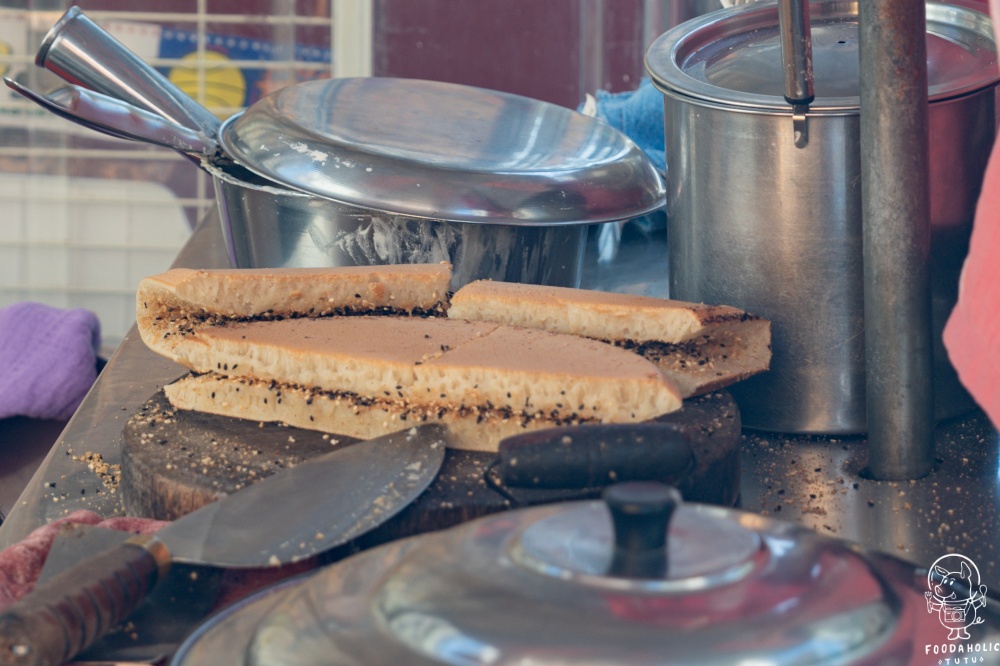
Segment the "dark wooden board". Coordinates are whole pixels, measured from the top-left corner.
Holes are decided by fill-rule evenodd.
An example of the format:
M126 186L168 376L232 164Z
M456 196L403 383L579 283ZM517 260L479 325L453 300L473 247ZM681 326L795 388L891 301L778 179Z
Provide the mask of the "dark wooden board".
M357 440L290 427L172 409L161 390L147 401L127 422L122 437L122 472L120 488L127 515L172 520L277 471ZM729 393L722 391L687 401L682 409L659 420L676 423L687 432L697 460L694 472L679 487L686 500L731 506L738 500L740 421L738 407ZM437 478L424 494L391 521L365 538L367 545L442 528L511 507L511 503L487 483L483 475L494 456L489 453L449 450ZM513 490L509 491L523 505L597 496L595 491Z

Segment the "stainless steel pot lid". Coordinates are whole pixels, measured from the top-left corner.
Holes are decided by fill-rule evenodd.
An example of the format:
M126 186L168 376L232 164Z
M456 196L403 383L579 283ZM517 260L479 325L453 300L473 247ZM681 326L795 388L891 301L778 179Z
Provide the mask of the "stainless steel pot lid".
M645 154L627 136L603 122L563 107L512 94L449 83L376 77L321 80L294 85L269 95L223 125L219 139L226 153L259 175L308 193L365 208L446 221L539 225L594 223L627 219L659 209L666 198L662 180Z
M762 110L787 111L790 107L784 97L777 3L752 3L702 16L674 28L659 37L646 52L646 66L655 84L662 90L710 103ZM929 98L932 102L967 94L998 83L996 50L989 17L969 8L937 3L926 3ZM815 101L809 106L811 112L858 111L860 104L857 3L838 0L810 2Z
M865 555L846 544L796 526L737 511L703 505L683 505L675 510L665 551L649 554L645 543L665 503L653 497L654 510L647 511L646 485L623 484L626 501L569 503L498 514L447 530L376 548L325 569L273 607L257 628L246 655L248 663L341 664L617 664L905 664L915 652L913 641L940 641L947 631L924 608L923 573L896 559ZM638 575L615 569L623 558L640 567L666 563L666 572Z

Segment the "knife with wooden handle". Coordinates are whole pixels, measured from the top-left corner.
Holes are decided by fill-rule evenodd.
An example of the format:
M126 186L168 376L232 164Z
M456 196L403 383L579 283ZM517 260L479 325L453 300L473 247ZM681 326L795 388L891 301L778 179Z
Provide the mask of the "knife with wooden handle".
M0 615L0 665L61 665L130 615L175 561L239 569L277 566L305 559L358 537L396 515L431 484L442 464L449 436L445 429L432 423L342 448L275 474L174 521L151 537L134 537L101 558L85 561L43 583Z

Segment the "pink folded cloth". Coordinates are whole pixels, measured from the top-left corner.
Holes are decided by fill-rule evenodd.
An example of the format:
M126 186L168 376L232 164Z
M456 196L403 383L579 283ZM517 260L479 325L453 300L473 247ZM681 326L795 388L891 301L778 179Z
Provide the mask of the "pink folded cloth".
M962 383L990 418L995 426L1000 427L1000 153L995 148L987 168L982 191L977 207L969 253L965 262L960 282L958 299L944 330L944 345Z
M88 525L135 534L152 534L170 522L147 518L115 517L104 519L96 513L88 510L78 510L61 519L37 528L22 540L0 551L0 612L32 590L41 573L50 550L61 529L70 525ZM317 557L311 557L292 564L275 567L227 570L224 574L213 608L219 610L258 590L288 578L314 569L317 565Z
M20 416L42 419L69 420L97 377L97 353L100 343L100 324L95 314L82 308L62 309L34 302L21 302L0 309L0 418Z
M151 534L168 523L150 519L122 517L103 519L96 513L85 510L78 510L61 519L38 528L32 532L24 539L0 552L0 610L4 609L33 588L41 572L50 549L61 528L66 525L83 524L139 534Z
M944 330L944 345L962 383L990 418L995 427L1000 427L1000 151L995 144L986 171L976 210L973 231L960 282L958 299ZM1000 0L991 0L990 7L992 16L1000 16ZM998 27L994 21L994 34Z

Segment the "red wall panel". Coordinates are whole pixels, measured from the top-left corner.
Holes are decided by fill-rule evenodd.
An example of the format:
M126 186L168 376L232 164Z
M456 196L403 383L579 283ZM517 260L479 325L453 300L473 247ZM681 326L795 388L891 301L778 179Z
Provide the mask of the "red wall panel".
M373 71L375 75L431 79L484 87L520 94L575 108L583 100L583 95L597 87L618 90L634 88L642 71L642 0L407 0L374 0Z

